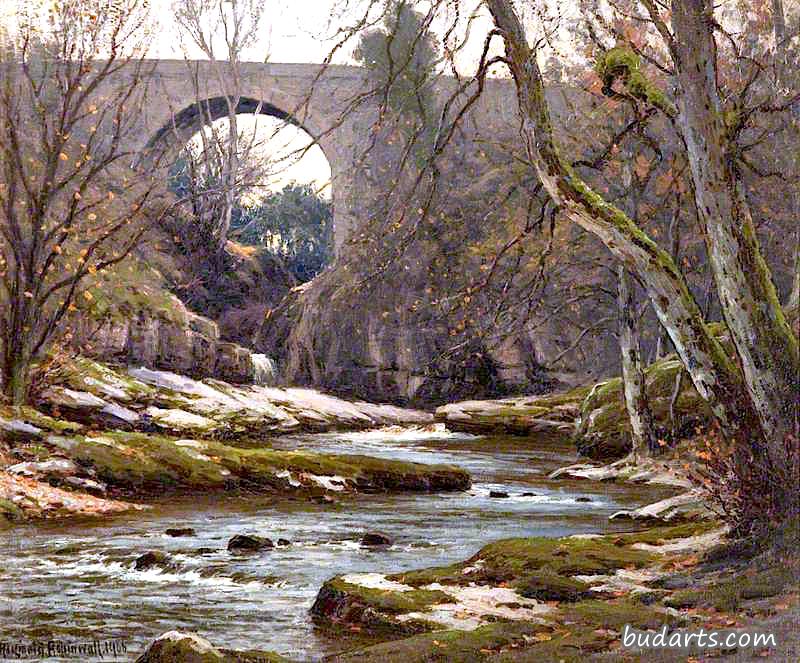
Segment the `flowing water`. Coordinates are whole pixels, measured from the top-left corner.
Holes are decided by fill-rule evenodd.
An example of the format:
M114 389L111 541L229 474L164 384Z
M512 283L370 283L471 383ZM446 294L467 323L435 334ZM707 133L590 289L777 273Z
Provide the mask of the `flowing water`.
M132 660L155 636L172 629L197 631L219 647L276 651L302 661L313 661L345 645L314 628L307 613L321 584L335 574L357 572L393 572L449 563L469 557L488 541L511 536L554 536L611 530L608 517L613 511L662 496L651 489L546 479L551 470L575 460L568 443L508 437L476 437L440 431L388 431L290 436L271 443L276 448L305 448L327 452L354 453L430 463L452 463L470 471L474 485L468 492L416 495L361 495L341 498L335 506L270 496L242 497L172 498L155 504L152 510L109 520L21 526L0 534L0 643L60 642L125 641L127 655L118 660ZM227 553L226 542L240 532L290 540L292 544L247 557ZM134 559L148 550L169 552L177 566L172 570L134 571ZM377 530L390 534L396 541L389 549L369 550L358 545L362 533ZM193 527L195 537L172 538L163 533L169 527ZM490 491L507 492L508 498L489 497Z

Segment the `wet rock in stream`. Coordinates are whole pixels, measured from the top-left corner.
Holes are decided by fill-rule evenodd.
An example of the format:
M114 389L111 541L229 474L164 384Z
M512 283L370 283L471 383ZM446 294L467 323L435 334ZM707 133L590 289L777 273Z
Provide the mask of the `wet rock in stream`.
M393 545L393 539L387 534L380 532L368 532L363 535L360 543L364 547L381 547Z
M244 553L251 552L256 552L274 547L273 543L270 539L253 535L236 535L229 540L227 547L228 551L233 552L240 552Z
M167 553L159 551L149 551L137 557L134 563L135 570L140 571L156 568L164 570L175 570L177 566Z
M196 536L196 529L189 527L183 528L167 528L165 531L165 535L172 537L189 537Z

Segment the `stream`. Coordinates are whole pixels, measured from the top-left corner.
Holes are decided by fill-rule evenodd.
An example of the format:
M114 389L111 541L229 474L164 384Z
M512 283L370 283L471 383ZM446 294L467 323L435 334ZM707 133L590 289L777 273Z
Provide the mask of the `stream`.
M208 496L163 499L147 511L103 520L23 525L0 533L0 642L26 643L51 640L72 642L124 640L127 654L115 660L132 660L158 635L172 629L196 631L220 648L271 650L301 661L313 661L355 643L327 636L313 625L307 613L322 583L335 574L358 572L392 572L450 563L468 557L491 540L520 536L553 536L630 529L630 523L609 523L610 513L671 494L651 488L547 479L548 472L577 460L568 441L512 437L480 437L441 431L392 430L288 436L270 442L275 449L304 448L317 451L362 454L428 463L451 463L467 469L473 477L473 489L463 493L342 496L334 507L297 498ZM226 541L240 532L287 539L292 544L249 556L229 554ZM178 568L134 571L133 560L149 550L168 552ZM377 530L394 537L394 546L379 550L360 547L361 534ZM197 536L176 538L163 534L170 527L193 527ZM39 660L74 661L74 657L35 657ZM490 497L491 490L508 493L508 498Z

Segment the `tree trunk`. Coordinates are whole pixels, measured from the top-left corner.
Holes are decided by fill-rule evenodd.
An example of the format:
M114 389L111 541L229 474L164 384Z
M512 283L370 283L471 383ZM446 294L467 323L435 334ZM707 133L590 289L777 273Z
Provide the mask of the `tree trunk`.
M3 392L6 399L13 405L23 405L27 402L30 383L30 361L27 350L13 343L6 349L3 366Z
M786 30L785 17L782 0L772 0L773 30L776 48L776 52L778 75L779 83L783 78L783 73L786 63Z
M673 56L676 62L679 97L678 122L685 140L694 186L698 214L705 231L709 258L724 317L736 350L752 405L758 417L762 434L774 462L781 463L784 455L784 441L794 433L793 419L800 382L800 353L797 340L783 312L767 265L760 251L748 203L738 177L729 133L733 120L727 119L718 91L713 18L711 0L672 0L672 22L675 33Z
M623 265L618 265L619 344L621 353L623 389L625 404L631 427L632 454L636 459L649 455L658 448L654 429L654 419L648 403L645 385L645 377L641 356L639 325L633 290L628 273Z
M668 333L698 392L708 405L725 436L733 440L750 440L755 417L737 367L707 328L702 314L683 277L668 254L662 250L623 212L606 201L589 187L560 155L555 143L541 74L535 53L528 44L524 29L509 0L487 0L487 5L505 42L506 58L516 84L522 123L522 135L528 155L545 189L567 218L597 236L622 264L638 274L646 289L661 323Z
M678 265L680 258L680 235L679 231L680 211L680 198L676 198L676 207L670 222L668 229L668 240L670 248L670 256L675 264ZM668 353L669 341L668 335L662 327L659 331L656 349L656 359L660 360ZM705 311L703 311L704 318L708 319Z

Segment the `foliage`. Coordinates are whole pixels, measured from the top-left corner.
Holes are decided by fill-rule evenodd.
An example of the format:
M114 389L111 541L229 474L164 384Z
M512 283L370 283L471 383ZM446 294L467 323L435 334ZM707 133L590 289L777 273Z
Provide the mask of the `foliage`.
M696 467L687 467L694 480L709 493L716 508L725 519L736 526L736 534L756 537L767 540L772 531L793 522L795 528L800 520L800 443L796 437L788 435L784 441L782 457L776 459L751 448L733 444L722 437L716 429L697 438Z
M233 223L233 234L242 242L253 245L261 245L283 260L284 264L300 282L308 281L321 271L332 259L332 246L333 220L331 203L315 191L311 184L288 183L281 191L271 193L256 204L240 207Z
M354 55L371 73L383 98L383 106L397 117L400 130L414 147L417 157L421 160L427 157L433 144L438 115L434 85L438 55L438 43L430 28L430 18L412 8L413 3L403 0L389 0L383 15L383 28L376 28L362 32Z

